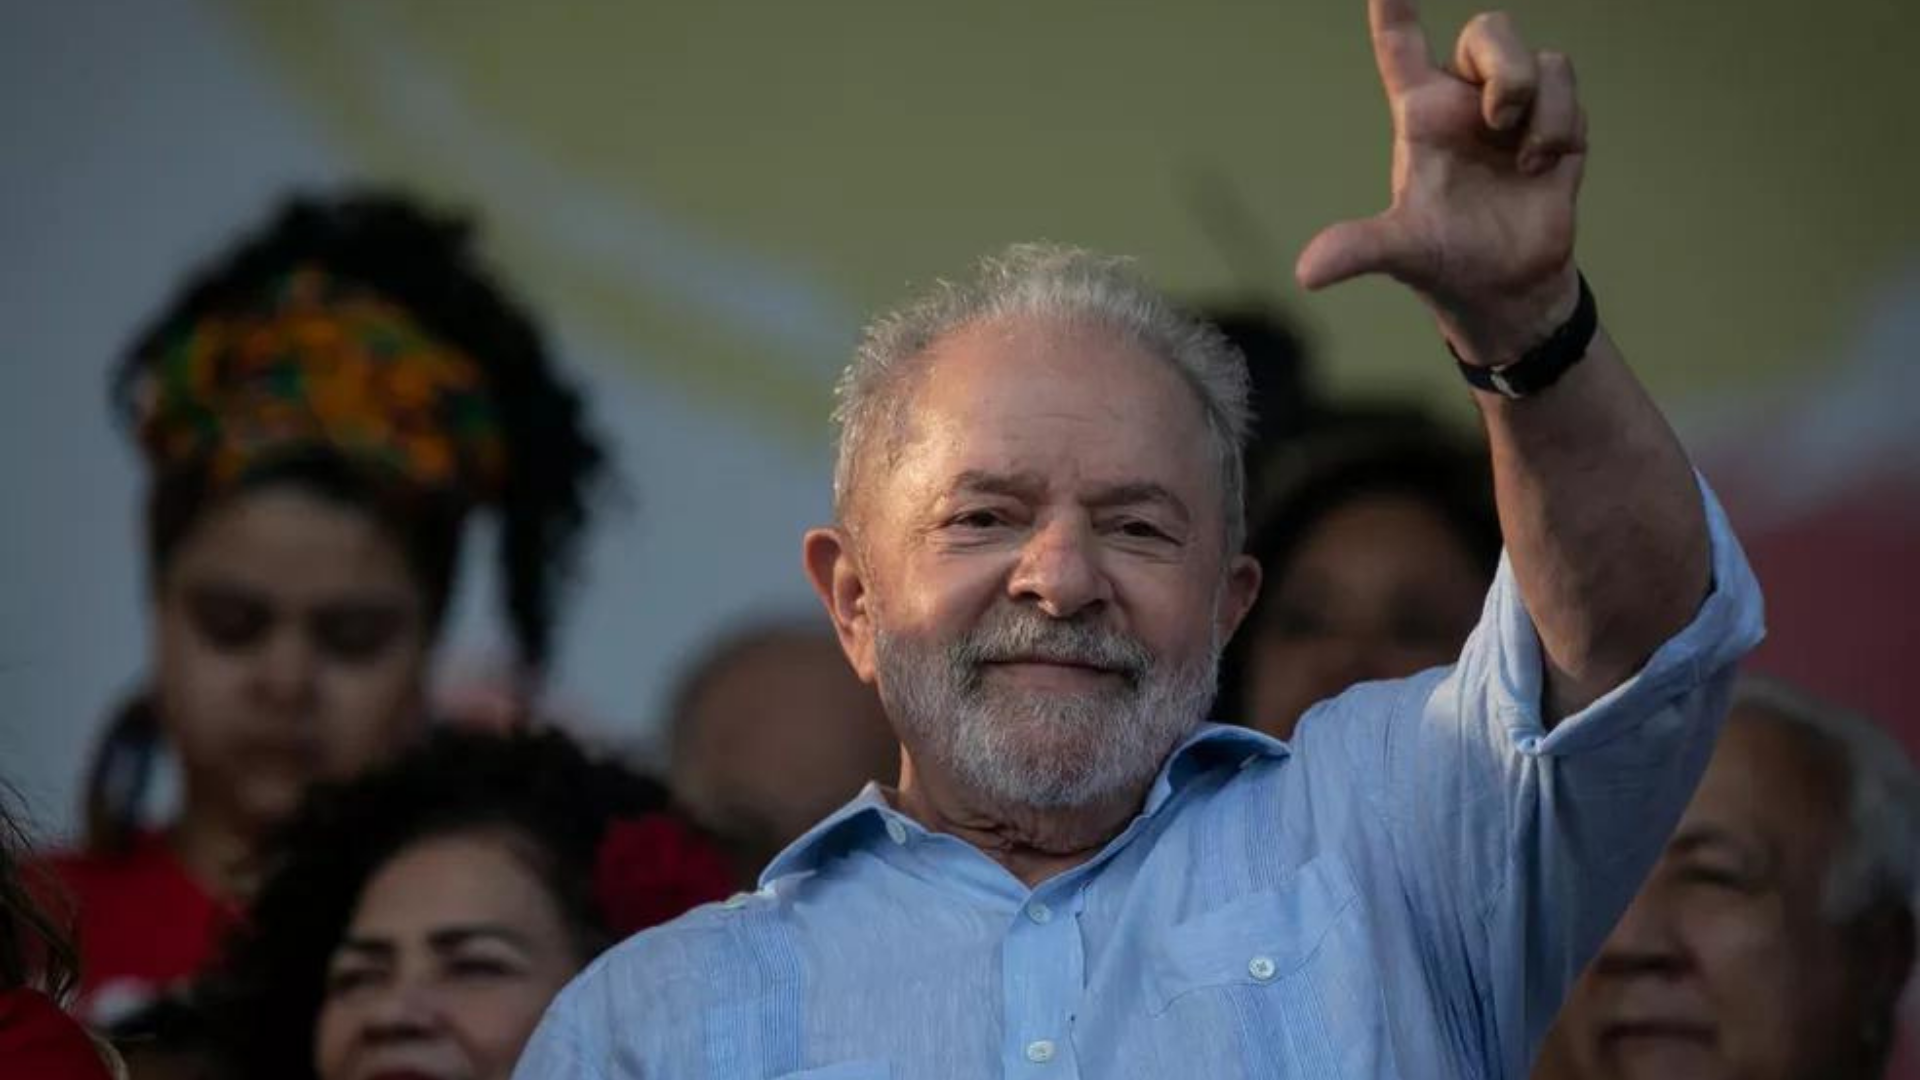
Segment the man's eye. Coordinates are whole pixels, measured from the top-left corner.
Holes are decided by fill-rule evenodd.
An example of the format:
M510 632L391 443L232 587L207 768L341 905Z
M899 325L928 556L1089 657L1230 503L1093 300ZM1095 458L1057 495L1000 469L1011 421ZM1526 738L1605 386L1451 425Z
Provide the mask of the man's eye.
M1168 539L1168 534L1150 522L1138 519L1130 519L1119 523L1118 530L1121 534L1129 538L1153 540Z
M1690 884L1742 892L1751 891L1754 884L1749 875L1737 869L1713 864L1691 863L1682 868L1681 878Z
M1005 523L1003 519L997 512L989 510L971 510L956 516L950 521L951 525L966 529L983 529L997 527Z

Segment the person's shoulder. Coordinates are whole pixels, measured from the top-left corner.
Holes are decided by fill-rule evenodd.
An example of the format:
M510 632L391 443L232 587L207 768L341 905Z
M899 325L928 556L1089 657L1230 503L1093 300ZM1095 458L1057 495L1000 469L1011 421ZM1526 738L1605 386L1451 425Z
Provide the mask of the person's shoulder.
M1357 683L1338 694L1313 705L1300 719L1290 744L1296 756L1328 753L1329 744L1349 743L1357 739L1374 740L1394 722L1416 721L1428 703L1456 671L1450 665L1427 669L1406 677Z
M722 985L737 989L756 980L763 971L763 941L786 930L788 900L772 887L699 906L666 923L639 932L602 953L576 978L576 998L596 997L670 1012L701 1006Z
M167 878L172 871L169 852L145 834L137 837L122 851L101 851L85 848L58 848L36 853L27 863L29 877L59 890L65 900L86 909L111 904L118 900L132 900L153 891L150 886Z

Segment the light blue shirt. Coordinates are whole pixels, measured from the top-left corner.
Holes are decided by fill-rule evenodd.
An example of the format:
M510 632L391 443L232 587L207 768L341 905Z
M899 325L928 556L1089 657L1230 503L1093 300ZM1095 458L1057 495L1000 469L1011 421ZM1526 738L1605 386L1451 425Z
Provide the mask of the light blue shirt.
M1716 585L1691 624L1660 648L1636 676L1548 732L1541 721L1541 647L1504 561L1459 663L1406 680L1365 684L1314 708L1290 745L1241 728L1204 725L1170 756L1138 816L1092 860L1031 890L968 843L923 829L872 787L780 855L757 890L636 936L594 961L556 1000L523 1058L516 1078L915 1078L1225 1080L1229 1078L1522 1077L1567 987L1604 937L1662 848L1711 752L1735 663L1762 636L1760 593L1716 504L1707 496Z

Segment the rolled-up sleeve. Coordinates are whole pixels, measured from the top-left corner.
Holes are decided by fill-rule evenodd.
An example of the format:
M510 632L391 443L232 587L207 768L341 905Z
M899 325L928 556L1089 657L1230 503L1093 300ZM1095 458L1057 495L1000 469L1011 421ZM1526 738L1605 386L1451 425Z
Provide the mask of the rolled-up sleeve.
M1455 667L1406 681L1359 688L1302 725L1307 759L1337 757L1368 795L1384 833L1369 848L1387 849L1421 939L1429 976L1459 1003L1455 1033L1477 1045L1494 1075L1521 1075L1571 982L1604 939L1656 860L1702 774L1727 707L1736 662L1763 636L1760 591L1718 503L1701 480L1712 551L1713 585L1690 624L1656 650L1639 672L1549 731L1541 714L1545 679L1541 645L1504 558L1480 620Z

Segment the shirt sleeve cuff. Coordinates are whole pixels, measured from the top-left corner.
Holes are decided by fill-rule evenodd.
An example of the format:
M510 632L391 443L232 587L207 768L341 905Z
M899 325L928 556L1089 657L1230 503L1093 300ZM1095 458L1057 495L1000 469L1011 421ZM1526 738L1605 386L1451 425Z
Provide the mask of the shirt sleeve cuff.
M1731 679L1738 661L1764 637L1762 592L1720 504L1704 478L1696 473L1710 539L1712 574L1710 590L1691 622L1657 649L1639 671L1578 712L1561 720L1549 732L1541 715L1546 683L1541 643L1504 553L1489 595L1489 607L1482 630L1498 636L1488 692L1495 698L1490 704L1509 726L1517 748L1525 753L1549 755L1576 753L1616 738L1707 682Z

